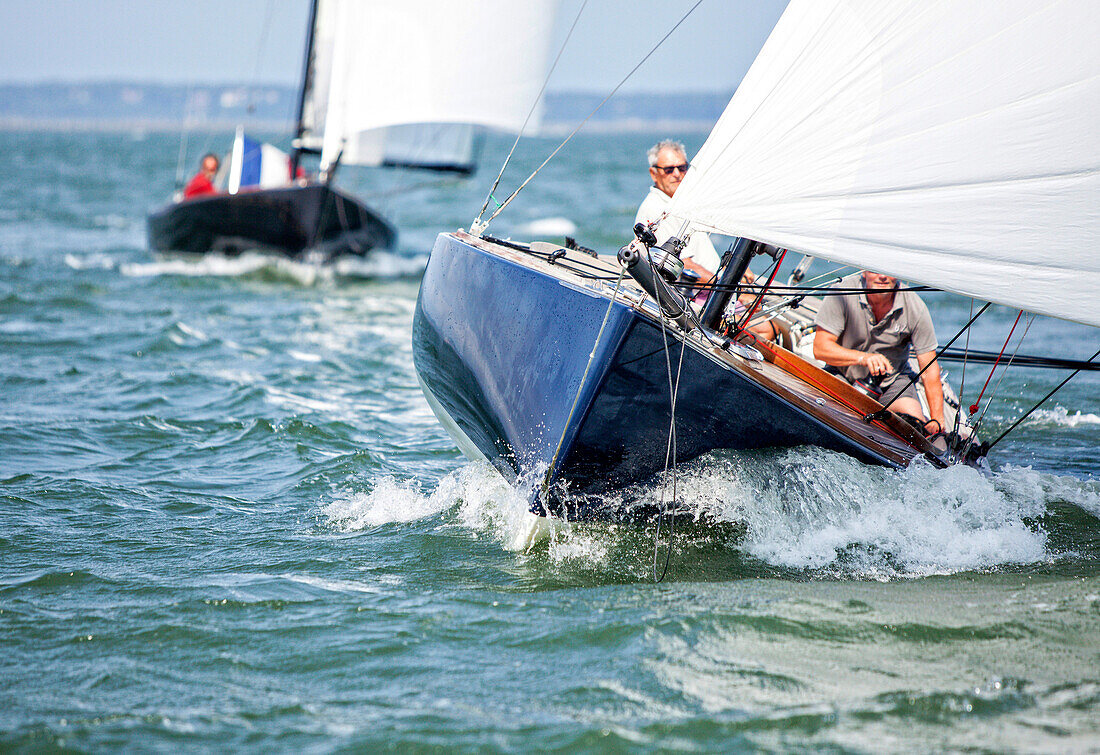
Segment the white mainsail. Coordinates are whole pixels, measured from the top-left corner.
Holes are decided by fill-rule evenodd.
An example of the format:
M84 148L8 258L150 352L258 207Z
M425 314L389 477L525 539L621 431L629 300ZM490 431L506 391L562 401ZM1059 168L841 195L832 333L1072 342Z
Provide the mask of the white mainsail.
M461 163L468 160L473 139L468 124L519 131L535 102L546 71L557 0L479 0L476 4L446 0L321 0L314 32L311 86L306 95L303 144L322 146L322 165L329 165L342 151L341 162L357 164L410 163ZM435 124L429 142L419 151L408 146L413 138L426 133L424 124ZM530 125L537 127L539 112L535 112Z
M745 237L1018 308L1100 327L1100 2L1088 0L792 0L674 196L672 211L717 232Z

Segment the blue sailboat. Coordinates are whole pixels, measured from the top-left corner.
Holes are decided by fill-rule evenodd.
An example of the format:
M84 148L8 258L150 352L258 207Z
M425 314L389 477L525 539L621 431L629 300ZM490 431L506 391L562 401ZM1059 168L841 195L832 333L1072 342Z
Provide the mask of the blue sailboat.
M677 274L676 245L656 246L643 226L616 257L543 242L520 243L491 237L479 216L471 232L441 233L431 252L413 319L414 363L429 405L467 457L483 459L529 491L532 513L576 520L651 514L621 509L615 492L711 450L811 445L846 453L864 462L901 468L921 457L935 466L982 462L986 449L971 434L936 443L870 396L780 344L758 341L723 319L729 298L752 255L787 249L1039 313L1100 325L1100 270L1091 252L1100 240L1095 130L1079 112L1100 114L1100 61L1082 32L1088 2L1031 4L992 14L962 2L904 2L867 10L854 26L850 2L793 0L673 198L673 212L695 228L737 237L702 312L692 310ZM1058 41L1058 65L1013 46L1025 15L1029 34ZM972 52L961 56L937 43L943 36L968 38ZM1066 265L1055 269L1029 245L1037 238ZM1081 142L1065 142L1050 125L1087 129Z
M620 517L623 511L601 510L605 494L648 479L666 467L672 411L669 364L679 375L675 398L677 461L686 461L717 448L743 449L810 444L846 453L869 463L903 467L922 454L939 465L947 462L914 427L892 414L866 425L861 417L882 407L837 377L806 363L800 365L810 377L800 380L786 365L798 357L779 348L744 346L716 332L716 324L685 331L631 278L614 290L619 265L564 248L545 253L540 248L457 233L440 235L433 248L418 297L413 326L414 363L428 402L466 456L487 460L510 480L528 479L533 512L575 519Z

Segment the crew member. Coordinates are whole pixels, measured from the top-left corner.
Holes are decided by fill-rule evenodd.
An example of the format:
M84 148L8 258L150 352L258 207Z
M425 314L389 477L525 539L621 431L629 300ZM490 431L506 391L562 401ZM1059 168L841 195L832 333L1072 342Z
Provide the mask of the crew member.
M185 199L206 195L218 193L214 181L219 168L219 161L216 155L209 153L202 158L200 170L187 184L183 193Z
M915 292L897 290L899 280L890 276L869 271L842 279L838 286L867 289L865 294L826 297L815 319L816 330L813 351L816 358L837 369L848 382L877 382L882 391L879 401L896 412L909 415L919 420L929 435L944 431L944 408L940 369L934 358L937 346L933 324L926 306ZM915 354L918 365L924 371L921 377L931 417L924 415L908 364L911 353Z
M635 223L644 223L652 230L659 245L674 235L687 242L679 255L686 269L696 273L703 284L711 283L722 262L707 233L697 229L682 219L668 214L670 201L690 167L683 143L671 140L662 140L648 150L649 175L654 182L636 214ZM769 320L749 328L756 336L770 340L777 334ZM735 306L738 316L744 312L745 307L755 297L751 294L744 294ZM755 276L747 269L740 283L748 285L754 282Z
M686 244L680 255L686 268L698 274L701 281L706 282L712 278L720 265L720 259L707 233L693 230L690 226L684 232L684 220L667 215L670 200L681 182L689 167L684 146L677 141L665 140L654 145L648 152L649 172L653 185L636 213L635 223L643 223L651 227L659 245L674 235L686 240Z

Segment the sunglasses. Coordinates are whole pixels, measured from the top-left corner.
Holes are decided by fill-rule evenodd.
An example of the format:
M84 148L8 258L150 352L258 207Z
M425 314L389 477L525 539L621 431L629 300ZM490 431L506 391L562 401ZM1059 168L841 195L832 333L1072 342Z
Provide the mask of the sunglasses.
M680 165L666 166L653 166L658 170L662 172L666 175L671 175L675 170L685 174L690 167L690 163L685 163Z

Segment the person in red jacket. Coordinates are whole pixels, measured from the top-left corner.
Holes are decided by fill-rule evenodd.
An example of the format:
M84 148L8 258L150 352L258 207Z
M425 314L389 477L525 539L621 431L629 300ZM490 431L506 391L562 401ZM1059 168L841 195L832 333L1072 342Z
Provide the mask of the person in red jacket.
M189 181L184 190L183 197L187 199L205 195L219 193L213 183L219 168L219 160L216 155L209 153L202 158L200 171Z

